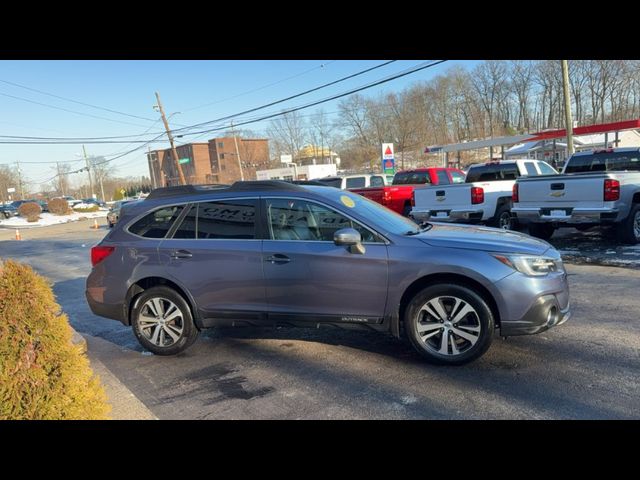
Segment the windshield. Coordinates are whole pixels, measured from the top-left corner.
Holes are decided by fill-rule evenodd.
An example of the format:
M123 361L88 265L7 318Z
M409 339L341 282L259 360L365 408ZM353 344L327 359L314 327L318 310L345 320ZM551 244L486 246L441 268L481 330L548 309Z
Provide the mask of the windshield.
M570 158L563 173L577 173L619 171L640 171L640 152L635 151L633 152L616 152L596 153L588 155L579 155Z
M390 233L400 235L404 235L408 232L417 232L421 229L416 223L379 204L360 195L346 191L334 191L328 192L322 191L323 195L345 206L349 209L354 209L356 213L364 217L371 226L377 226L383 230Z

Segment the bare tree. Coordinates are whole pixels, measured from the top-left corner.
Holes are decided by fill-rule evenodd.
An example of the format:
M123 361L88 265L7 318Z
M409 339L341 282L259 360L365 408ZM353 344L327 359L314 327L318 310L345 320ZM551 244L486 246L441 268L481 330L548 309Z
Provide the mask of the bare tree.
M275 152L279 155L285 153L291 154L295 157L302 148L306 140L305 123L303 117L297 112L289 112L271 121L270 125L267 131L268 135L273 140Z
M10 188L16 188L16 193L18 190L18 174L16 169L7 165L0 165L0 201L5 202L9 200L9 193L6 191Z

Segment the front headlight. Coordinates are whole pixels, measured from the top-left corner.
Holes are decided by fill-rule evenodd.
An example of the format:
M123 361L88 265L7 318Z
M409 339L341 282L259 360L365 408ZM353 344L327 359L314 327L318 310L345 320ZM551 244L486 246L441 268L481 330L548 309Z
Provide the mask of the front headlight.
M502 263L528 276L544 276L552 272L564 272L563 264L561 259L545 256L515 255L509 255L493 254L494 257Z

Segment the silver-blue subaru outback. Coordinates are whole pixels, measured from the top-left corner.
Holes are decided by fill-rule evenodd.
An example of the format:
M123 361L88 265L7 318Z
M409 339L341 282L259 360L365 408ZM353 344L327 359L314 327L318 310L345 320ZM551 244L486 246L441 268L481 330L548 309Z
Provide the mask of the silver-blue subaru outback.
M93 313L129 324L143 347L159 355L173 355L185 350L195 341L200 330L207 327L255 325L330 326L366 328L407 338L423 358L440 364L463 364L481 356L489 347L498 328L502 336L534 334L564 322L571 316L567 278L559 252L545 242L520 233L483 227L430 223L419 225L359 195L329 187L295 185L278 181L248 181L226 186L185 186L156 189L144 200L124 205L117 226L90 252L93 268L86 285L86 296Z

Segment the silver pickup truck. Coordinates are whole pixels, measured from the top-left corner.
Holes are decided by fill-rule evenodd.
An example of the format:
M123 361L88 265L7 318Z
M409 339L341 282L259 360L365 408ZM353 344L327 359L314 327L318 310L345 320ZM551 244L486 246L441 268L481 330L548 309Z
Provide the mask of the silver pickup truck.
M584 229L599 225L607 225L615 227L619 242L635 244L640 242L640 149L636 147L579 152L571 156L560 175L552 177L526 178L519 179L514 186L512 212L520 223L528 223L530 234L543 239L549 239L557 227L573 227Z

